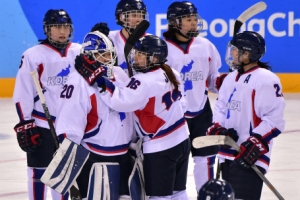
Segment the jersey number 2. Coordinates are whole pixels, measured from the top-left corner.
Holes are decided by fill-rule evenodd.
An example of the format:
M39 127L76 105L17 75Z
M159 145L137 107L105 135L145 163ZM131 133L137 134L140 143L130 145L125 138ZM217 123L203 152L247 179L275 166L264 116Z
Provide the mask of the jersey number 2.
M283 95L280 90L281 90L280 86L278 84L274 84L274 88L276 89L276 97L283 97Z

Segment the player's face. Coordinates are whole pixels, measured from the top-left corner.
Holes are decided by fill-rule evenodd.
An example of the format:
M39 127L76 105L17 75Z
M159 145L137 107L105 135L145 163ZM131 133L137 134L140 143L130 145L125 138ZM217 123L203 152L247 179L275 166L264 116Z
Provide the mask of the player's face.
M94 55L96 59L97 60L103 64L109 63L111 60L112 59L111 54L110 52L105 52L103 53L95 53Z
M188 15L186 16L181 18L181 32L184 34L188 33L190 31L197 31L197 27L199 22L199 18L195 15Z
M55 25L51 25L50 30L50 37L53 41L58 42L64 43L67 42L68 39L71 31L71 25L67 24L59 24Z
M138 66L142 68L146 68L147 66L147 56L146 54L139 51L135 51L134 60L134 65Z
M128 12L122 13L122 21L126 23L127 27L131 28L135 28L144 18L145 20L145 13L142 11L130 11Z

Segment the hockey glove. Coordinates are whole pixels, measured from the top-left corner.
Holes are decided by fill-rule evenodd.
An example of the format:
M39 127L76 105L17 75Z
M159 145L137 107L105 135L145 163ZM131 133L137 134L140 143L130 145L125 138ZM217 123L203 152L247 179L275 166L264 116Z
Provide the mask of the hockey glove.
M17 134L17 138L20 148L24 151L29 153L34 152L35 152L42 142L39 132L34 122L34 119L30 120L26 120L19 123L14 127L14 129Z
M231 137L236 143L239 137L236 131L232 128L227 129L223 127L219 124L217 123L213 123L207 130L206 135L223 135Z
M93 85L97 79L105 74L105 70L101 65L101 63L95 60L91 57L88 58L86 55L82 54L76 56L75 63L75 68L82 77L87 81L89 85Z
M224 74L220 75L218 78L217 76L216 83L216 89L219 90L223 82L223 81L227 75L228 74Z
M107 91L106 90L106 83L107 79L106 79L102 76L100 77L96 80L96 81L99 88L101 88L100 93Z
M261 140L261 136L258 134L253 134L255 135L251 136L244 142L240 145L241 151L235 158L235 161L245 168L249 168L257 161L260 156L268 152L269 150L268 145L264 142Z
M109 35L110 30L108 26L107 27L107 23L101 22L96 24L95 24L91 30L92 32L94 31L98 31L102 33L107 36Z

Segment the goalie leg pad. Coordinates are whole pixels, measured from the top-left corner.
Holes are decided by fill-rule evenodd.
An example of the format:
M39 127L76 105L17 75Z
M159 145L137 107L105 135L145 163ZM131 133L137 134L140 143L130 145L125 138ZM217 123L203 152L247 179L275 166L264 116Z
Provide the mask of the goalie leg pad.
M90 152L73 142L65 138L62 144L58 150L57 150L56 154L49 165L41 178L42 182L59 193L64 195L69 189L78 176L83 166L87 160Z
M119 199L120 177L120 168L118 163L94 163L92 166L89 177L89 181L87 199L90 200L96 199L107 200L117 200Z
M142 161L140 158L136 158L135 161L133 169L128 181L130 195L133 200L144 200L146 197L144 181L144 177L143 170Z

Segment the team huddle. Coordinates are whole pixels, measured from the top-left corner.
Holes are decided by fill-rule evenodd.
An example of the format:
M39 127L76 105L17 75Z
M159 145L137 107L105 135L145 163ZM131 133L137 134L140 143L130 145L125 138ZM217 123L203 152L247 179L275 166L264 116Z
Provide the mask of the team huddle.
M266 52L265 41L261 35L250 30L235 34L228 44L226 55L226 63L230 66L231 72L227 74L220 74L221 60L218 50L208 39L199 36L202 26L202 20L194 4L188 1L172 2L167 9L168 28L161 38L148 33L137 39L128 55L124 55L124 48L127 40L141 22L148 19L147 7L142 0L120 0L116 6L115 17L120 30L111 31L105 22L98 23L85 35L83 44L72 43L74 30L72 19L65 10L49 10L45 13L43 30L47 38L39 44L26 50L23 54L17 77L13 96L20 122L14 127L19 145L27 154L28 199L46 199L47 186L51 187L52 199L92 199L119 200L133 199L137 200L152 199L163 200L167 199L188 200L186 189L187 175L190 152L194 163L194 178L199 200L228 199L258 200L261 196L263 182L250 167L255 164L262 174L266 174L269 166L273 140L283 131L285 123L283 116L285 104L281 90L282 86L278 77L270 71L271 67L260 60ZM190 144L193 139L207 135L224 135L232 138L242 149L238 152L228 146L211 146L197 149ZM50 115L48 119L36 87L41 87ZM217 157L223 180L214 178L214 166ZM208 92L218 93L218 98L212 110L208 97ZM34 85L30 72L37 71L38 86ZM49 123L54 124L55 130L50 130ZM57 138L60 144L58 150L56 143ZM75 195L72 191L77 191L79 195Z

